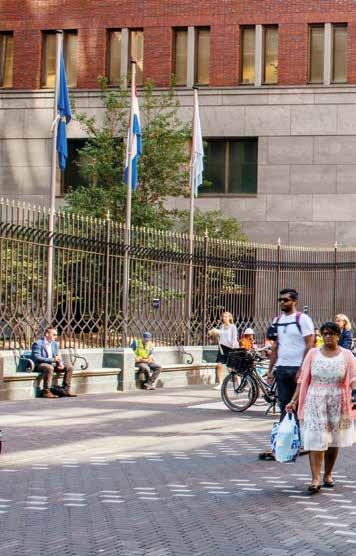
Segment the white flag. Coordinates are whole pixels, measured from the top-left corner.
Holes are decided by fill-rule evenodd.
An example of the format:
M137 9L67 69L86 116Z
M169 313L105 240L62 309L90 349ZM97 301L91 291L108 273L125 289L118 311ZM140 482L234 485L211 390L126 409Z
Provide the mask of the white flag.
M193 142L192 146L191 167L192 178L191 179L191 183L194 188L194 193L196 197L198 194L198 187L202 184L203 178L203 174L204 166L203 162L204 156L203 141L202 137L200 120L198 98L198 93L196 89L194 91L194 107L193 130Z

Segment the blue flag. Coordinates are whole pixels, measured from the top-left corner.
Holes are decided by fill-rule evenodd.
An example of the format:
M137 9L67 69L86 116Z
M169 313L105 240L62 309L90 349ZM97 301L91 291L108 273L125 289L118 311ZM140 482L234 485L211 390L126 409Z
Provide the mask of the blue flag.
M71 120L71 108L67 83L65 67L63 54L62 52L60 63L60 80L58 102L58 112L60 119L59 118L57 137L57 147L59 164L60 170L65 171L68 155L66 127Z

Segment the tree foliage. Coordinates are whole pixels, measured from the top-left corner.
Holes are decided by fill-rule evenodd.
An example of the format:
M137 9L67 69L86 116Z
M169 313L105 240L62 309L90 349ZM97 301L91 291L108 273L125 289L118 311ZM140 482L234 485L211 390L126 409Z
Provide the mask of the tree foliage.
M143 153L139 163L139 186L132 196L132 224L160 229L168 229L177 228L187 232L189 217L187 211L178 211L166 209L165 202L166 197L189 196L189 169L191 126L181 121L178 115L179 101L172 86L166 91L155 91L152 82L148 81L140 96L140 109ZM123 181L130 97L126 88L113 90L108 87L106 78L100 77L99 81L103 106L101 118L75 111L75 115L88 139L85 145L79 152L78 164L80 173L87 184L75 188L65 196L66 210L88 216L106 219L108 212L115 221L125 222L125 214L127 186ZM225 218L220 211L201 212L197 209L195 217L195 234L202 235L207 229L210 236L242 240L247 238L241 233L240 224L233 218Z
M204 212L199 209L195 209L194 216L194 234L202 236L207 233L210 238L228 239L238 241L247 241L247 236L242 233L240 224L234 217L224 217L223 213L219 210L213 210ZM183 232L188 233L189 229L189 211L180 211L177 215L178 221L182 222L180 225Z
M132 197L132 224L161 228L170 228L172 224L169 212L163 205L164 197L181 195L187 186L189 155L187 143L191 133L190 127L179 120L177 113L179 105L178 100L172 88L165 92L155 93L152 82L148 81L140 99L140 113L144 132L142 138L143 153L139 165L139 187ZM97 117L77 112L76 117L89 140L79 152L79 167L81 175L86 179L87 185L76 188L67 194L65 201L68 210L89 216L106 217L108 212L116 221L123 222L125 218L126 185L123 181L125 155L129 108L129 95L126 89L108 90L106 78L100 80L104 116L101 122Z

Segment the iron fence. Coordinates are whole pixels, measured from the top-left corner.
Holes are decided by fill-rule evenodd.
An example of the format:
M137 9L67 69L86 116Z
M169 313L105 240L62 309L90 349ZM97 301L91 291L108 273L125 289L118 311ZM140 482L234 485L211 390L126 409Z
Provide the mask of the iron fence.
M354 283L356 264L356 248L309 248L274 245L262 245L198 237L194 241L192 295L191 311L187 308L190 260L188 235L132 227L130 248L124 245L124 227L110 220L98 220L60 212L55 214L52 307L47 306L48 251L50 242L48 209L0 201L0 349L29 346L48 323L48 315L59 331L62 345L69 347L115 347L129 344L131 339L149 329L159 344L170 345L182 342L196 345L207 344L207 331L218 324L222 310L229 310L233 315L239 330L252 325L260 342L263 338L268 324L277 311L278 290L285 286L293 287L300 292L300 307L307 305L316 324L331 318L338 312L344 312L354 321L356 294ZM127 314L123 309L123 264L126 250L129 249L130 280Z

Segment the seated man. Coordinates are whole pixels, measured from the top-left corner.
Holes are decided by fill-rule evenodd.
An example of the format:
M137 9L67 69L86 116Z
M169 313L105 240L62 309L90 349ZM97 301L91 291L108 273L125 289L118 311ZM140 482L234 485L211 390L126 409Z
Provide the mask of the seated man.
M145 381L143 385L143 389L154 390L155 388L155 383L161 371L161 367L155 363L152 355L153 349L153 345L151 341L152 335L148 332L144 332L142 338L143 339L136 339L132 342L131 347L134 351L136 356L135 363L139 370L145 374Z
M45 329L43 338L33 343L31 357L35 365L35 371L39 371L43 373L43 392L42 394L44 398L57 398L58 396L53 394L50 389L52 384L53 374L55 370L59 372L64 373L62 387L60 394L61 396L72 397L76 397L76 394L72 394L70 391L73 368L72 366L64 366L63 362L59 354L59 347L55 339L57 335L56 330L53 326L49 326Z

